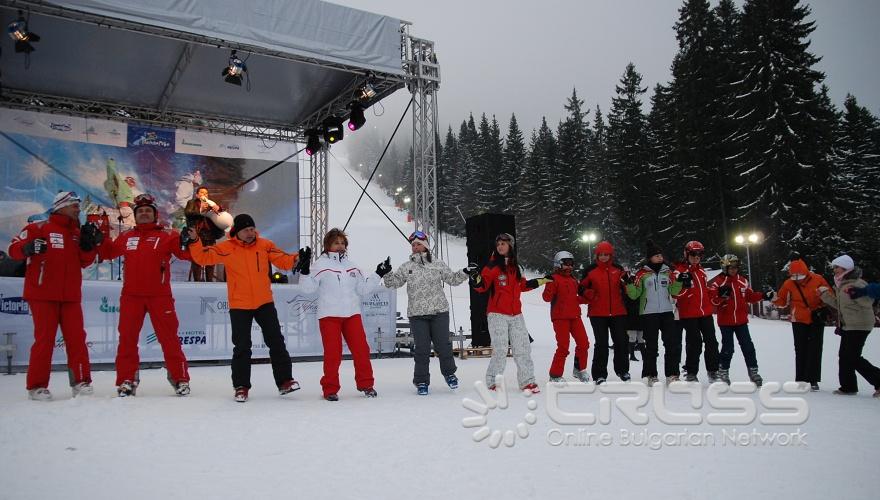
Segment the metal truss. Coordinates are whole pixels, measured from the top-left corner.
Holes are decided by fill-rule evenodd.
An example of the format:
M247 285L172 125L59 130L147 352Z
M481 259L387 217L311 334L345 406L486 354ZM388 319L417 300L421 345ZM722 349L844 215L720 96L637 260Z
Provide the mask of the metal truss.
M413 95L413 171L414 193L414 214L415 228L426 232L432 236L432 251L442 256L442 250L438 231L437 180L437 151L436 142L438 134L437 107L437 93L440 82L440 71L432 41L411 37L408 24L402 26L402 52L403 64L409 78L407 82L408 89Z
M317 255L323 250L323 238L328 230L328 213L329 201L327 159L327 147L323 146L318 153L309 157L310 169L310 191L309 195L310 201L310 246Z

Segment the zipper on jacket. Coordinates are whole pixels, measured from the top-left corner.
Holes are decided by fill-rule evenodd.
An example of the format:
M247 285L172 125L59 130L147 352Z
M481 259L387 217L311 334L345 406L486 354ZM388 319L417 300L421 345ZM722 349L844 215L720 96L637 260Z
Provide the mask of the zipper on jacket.
M612 315L612 304L611 306L612 298L612 290L610 278L610 268L606 268L606 279L608 283L609 295L609 307L608 316L611 317Z
M256 263L258 273L260 271L259 258L259 252L256 252Z
M44 259L40 264L40 270L37 284L42 286L44 271L45 264L45 260Z

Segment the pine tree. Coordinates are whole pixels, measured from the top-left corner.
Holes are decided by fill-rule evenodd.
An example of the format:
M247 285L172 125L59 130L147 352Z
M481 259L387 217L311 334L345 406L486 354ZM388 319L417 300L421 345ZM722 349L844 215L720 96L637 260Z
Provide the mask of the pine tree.
M584 102L577 97L575 88L564 107L568 114L559 125L557 134L558 152L556 168L557 174L546 188L555 192L558 197L557 209L561 212L562 218L562 248L572 251L578 261L586 260L586 248L578 247L578 238L584 230L589 208L587 204L589 199L587 170L588 142L588 129L587 114L582 109Z
M439 154L437 180L438 223L441 231L456 235L464 234L464 224L459 216L456 207L460 190L457 180L456 170L458 166L456 161L458 153L457 141L450 126L447 132L444 146Z
M505 180L505 191L510 209L508 213L513 213L516 218L518 224L520 224L525 211L522 196L525 191L520 181L522 177L528 174L526 149L523 136L514 113L510 119L502 156L501 178Z
M770 252L775 262L764 264L774 271L780 268L790 249L799 250L815 267L823 266L822 258L811 245L819 235L816 221L828 216L823 206L814 206L821 192L828 184L828 170L823 164L828 157L821 129L829 125L822 116L818 86L825 76L812 67L820 60L808 51L809 43L807 38L814 29L814 23L806 20L811 11L796 0L746 0L743 10L737 72L742 76L736 87L739 95L733 117L736 121L735 148L742 153L735 165L742 202L737 209L737 217L742 224L762 230L767 238L761 250Z
M525 212L518 224L518 251L524 265L536 270L547 271L552 267L552 254L559 245L562 223L561 215L556 208L556 194L546 189L556 172L557 150L557 141L547 123L546 118L542 118L542 124L538 131L532 134L528 159L528 168L519 179L523 190L522 194Z

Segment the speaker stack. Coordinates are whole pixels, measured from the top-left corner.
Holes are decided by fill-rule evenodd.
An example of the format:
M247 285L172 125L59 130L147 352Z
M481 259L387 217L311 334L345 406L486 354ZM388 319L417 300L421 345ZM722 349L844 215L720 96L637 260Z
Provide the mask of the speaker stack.
M468 260L480 266L485 265L494 249L496 236L501 233L508 233L515 237L515 219L513 215L488 213L470 217L466 221L466 232ZM487 347L491 345L491 340L488 330L486 311L489 297L488 293L478 293L470 289L470 314L472 338L472 347Z

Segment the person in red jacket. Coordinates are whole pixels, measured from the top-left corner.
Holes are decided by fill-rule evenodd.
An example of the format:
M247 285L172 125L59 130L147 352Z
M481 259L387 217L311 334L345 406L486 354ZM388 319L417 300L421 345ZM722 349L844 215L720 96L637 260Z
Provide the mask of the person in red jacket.
M11 242L8 252L13 259L27 259L23 298L28 302L34 324L34 342L31 348L26 384L30 399L42 401L52 400L52 396L48 389L55 336L60 324L66 352L73 396L93 394L89 357L81 303L82 295L82 269L92 264L96 256L95 247L101 243L103 236L93 224L79 225L80 197L74 192L62 191L55 196L48 220L30 224Z
M586 269L584 278L581 282L579 289L588 306L588 315L594 332L595 344L592 372L597 384L604 383L608 375L607 368L609 345L609 332L614 345L614 371L621 380L630 381L629 364L629 346L626 328L626 319L627 313L623 298L626 282L630 279L621 266L613 261L614 248L608 241L602 241L595 248L596 261Z
M519 387L526 392L536 393L540 391L535 381L529 334L523 317L520 296L521 292L534 289L552 280L545 278L526 280L522 275L522 271L517 262L514 237L507 233L501 233L496 237L495 250L484 268L471 279L471 286L479 293L490 292L487 310L487 318L493 351L486 375L486 382L490 389L495 389L495 376L503 374L506 363L508 347L510 347L516 364Z
M712 292L708 286L706 273L700 264L704 251L704 246L698 241L691 241L686 244L684 251L685 262L676 265L676 280L682 283L682 290L675 298L680 320L685 330L686 358L684 366L685 372L684 377L687 382L696 382L699 369L699 360L705 342L704 357L710 383L717 381L718 359L718 343L715 333L713 315Z
M99 253L104 261L124 256L124 275L120 301L119 326L119 340L116 359L116 384L119 397L134 396L139 383L138 372L139 365L138 340L147 313L162 349L169 381L178 395L185 396L190 393L188 366L177 335L179 323L176 313L170 285L171 256L190 261L190 252L181 249L179 233L159 224L157 207L151 194L141 194L134 199L134 214L136 227L119 235L115 240L99 247Z
M572 273L574 266L574 256L568 251L559 251L554 258L554 264L555 268L552 274L553 281L546 284L542 297L544 301L551 303L551 320L556 337L557 345L549 372L551 382L564 382L563 376L565 361L569 353L570 337L575 338L575 366L572 375L581 382L589 382L589 377L586 370L588 356L589 340L581 316L581 305L585 301L578 295L578 284Z
M713 292L713 302L717 307L717 320L722 338L719 360L718 378L730 385L729 370L734 351L734 335L739 343L746 363L750 380L758 386L762 385L763 380L758 371L756 352L748 327L748 305L759 301L765 298L765 294L752 290L747 279L739 274L739 259L736 255L728 254L721 258L721 273L709 282L709 287Z

